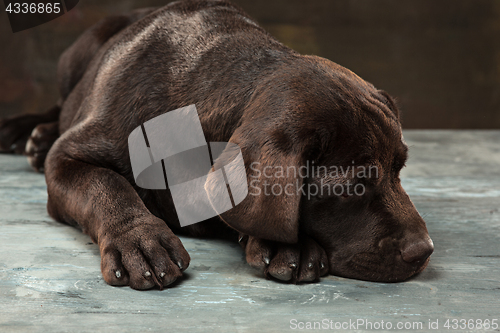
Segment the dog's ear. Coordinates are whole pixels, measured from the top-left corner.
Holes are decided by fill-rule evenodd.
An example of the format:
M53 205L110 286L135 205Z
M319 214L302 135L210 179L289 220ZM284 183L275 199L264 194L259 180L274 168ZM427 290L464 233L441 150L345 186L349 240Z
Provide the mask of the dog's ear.
M248 187L248 193L240 203L233 201L234 208L220 214L221 218L231 227L240 232L259 238L288 243L294 243L298 241L300 199L302 194L304 168L306 163L303 151L297 143L293 146L290 141L284 145L285 139L279 135L277 130L269 131L257 127L255 122L251 125L241 125L231 137L230 142L238 145L242 152L243 160L240 164L229 162L235 160L234 146L225 150L215 162L213 171L227 165L231 165L230 169L226 169L225 179L229 179L228 186L234 198L238 197L242 199L241 193L246 192L241 190L241 186ZM211 173L207 179L205 187L209 197L214 197L213 193L221 193L226 190L220 186L215 173ZM228 178L236 178L246 173L246 179L240 179L236 184Z

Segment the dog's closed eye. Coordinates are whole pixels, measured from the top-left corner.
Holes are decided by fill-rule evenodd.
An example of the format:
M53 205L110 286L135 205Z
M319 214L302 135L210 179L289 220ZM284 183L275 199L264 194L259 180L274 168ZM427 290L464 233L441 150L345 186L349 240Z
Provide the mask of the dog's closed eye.
M399 173L406 165L406 161L402 161L396 160L393 164L392 170L396 173L399 174Z
M398 174L403 167L405 167L407 159L408 159L408 147L404 144L403 147L400 151L396 153L396 156L392 165L392 171L393 171Z

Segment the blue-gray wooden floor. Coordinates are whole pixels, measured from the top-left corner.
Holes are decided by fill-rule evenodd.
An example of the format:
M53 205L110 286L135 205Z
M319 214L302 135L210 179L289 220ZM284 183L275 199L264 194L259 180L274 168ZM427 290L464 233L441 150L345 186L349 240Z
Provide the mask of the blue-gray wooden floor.
M440 331L447 331L444 327L447 319L459 319L500 319L500 131L405 131L405 138L410 147L410 157L403 175L403 184L426 221L436 248L428 268L420 275L407 282L394 284L364 282L330 276L322 279L321 283L306 285L288 285L266 280L245 264L242 252L237 244L188 238L181 238L192 259L185 278L173 288L140 292L125 288L110 287L101 279L99 251L89 238L73 228L54 222L46 213L46 189L43 176L30 171L25 158L0 154L0 332L50 332L143 331L222 332L271 332L297 330L308 322L337 325L351 321L362 324L356 328L363 331L371 322L373 326L390 323L395 328L399 321L408 327L422 323L422 331L428 331L429 322L438 323ZM352 325L343 331L354 330Z

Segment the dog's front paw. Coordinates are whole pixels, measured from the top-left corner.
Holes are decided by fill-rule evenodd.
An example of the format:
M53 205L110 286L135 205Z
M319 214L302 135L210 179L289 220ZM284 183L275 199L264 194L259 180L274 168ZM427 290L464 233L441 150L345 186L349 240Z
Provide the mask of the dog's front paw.
M297 244L286 244L268 241L248 236L240 237L240 241L245 249L247 262L253 267L262 270L266 277L273 277L279 280L295 283L319 281L320 277L328 274L328 262L326 252L312 239L306 236L302 237Z
M121 232L110 232L98 237L101 256L101 271L106 282L111 285L118 286L128 285L134 289L144 290L157 286L161 289L171 284L182 276L182 272L189 266L190 257L177 236L173 234L164 221L156 218L149 218L132 228Z

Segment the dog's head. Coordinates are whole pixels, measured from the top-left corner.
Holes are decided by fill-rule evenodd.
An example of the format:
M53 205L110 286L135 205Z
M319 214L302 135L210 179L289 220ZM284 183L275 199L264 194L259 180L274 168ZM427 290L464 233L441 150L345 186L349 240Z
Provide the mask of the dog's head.
M240 205L221 216L233 228L256 237L288 243L298 242L299 233L305 233L315 238L327 252L331 274L370 281L402 281L424 269L434 248L424 222L401 185L399 175L406 161L408 148L403 139L398 110L388 94L377 89L348 70L327 60L316 57L304 57L291 64L285 64L257 88L239 127L230 140L242 148L248 176L249 195Z

